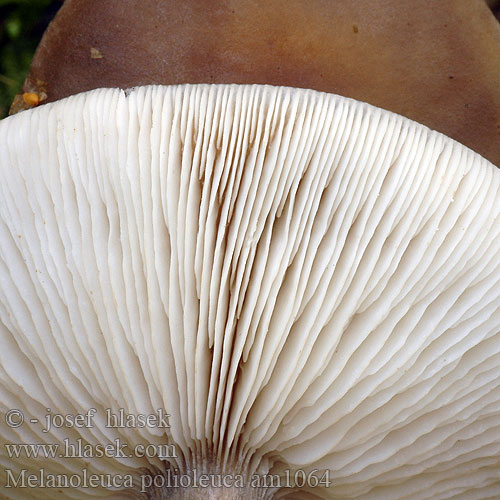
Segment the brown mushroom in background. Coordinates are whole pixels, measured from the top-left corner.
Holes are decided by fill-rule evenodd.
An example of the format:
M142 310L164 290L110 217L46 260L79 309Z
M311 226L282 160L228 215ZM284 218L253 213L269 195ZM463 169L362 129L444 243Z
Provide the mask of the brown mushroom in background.
M341 94L399 113L446 134L478 152L500 166L500 26L483 0L450 0L392 1L346 0L341 2L288 0L237 0L222 2L203 0L179 2L171 0L67 0L47 31L37 51L23 92L43 91L48 103L79 92L101 87L129 87L148 84L209 83L262 83L308 88Z

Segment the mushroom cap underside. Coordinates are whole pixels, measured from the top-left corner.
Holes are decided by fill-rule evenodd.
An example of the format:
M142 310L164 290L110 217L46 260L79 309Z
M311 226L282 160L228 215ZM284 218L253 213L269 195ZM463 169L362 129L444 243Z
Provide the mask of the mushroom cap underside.
M99 475L95 488L50 488L52 498L157 498L143 486L147 476L200 471L244 478L274 476L308 481L300 490L264 487L258 497L409 500L494 498L500 495L500 335L500 174L492 164L459 143L403 117L350 99L309 90L253 85L185 85L93 90L0 121L0 408L6 416L15 408L23 415L0 421L2 443L57 444L55 457L14 456L5 445L0 448L0 493L9 498L46 498L47 490L39 485L49 474L67 476ZM106 417L152 415L168 425L111 427ZM65 422L46 431L47 415L86 415L95 410L82 427ZM24 472L36 475L30 490L5 487ZM124 444L130 453L96 457L98 446ZM67 457L60 449L81 442L94 455ZM107 476L129 478L131 484L108 485ZM150 457L137 451L152 445Z

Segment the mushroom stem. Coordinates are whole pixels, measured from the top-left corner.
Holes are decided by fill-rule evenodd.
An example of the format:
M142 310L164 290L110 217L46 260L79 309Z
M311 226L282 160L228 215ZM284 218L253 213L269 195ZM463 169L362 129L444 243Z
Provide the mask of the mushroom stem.
M251 487L250 486L242 488L220 486L222 487L194 488L190 487L186 488L176 488L171 491L164 491L163 496L155 497L151 497L151 500L161 500L165 499L174 500L235 500L241 499L250 500L262 500L271 497L262 493L262 490L258 490Z
M235 470L223 472L219 472L216 467L208 467L201 469L192 469L188 472L182 473L177 470L173 472L170 470L158 475L151 474L143 483L149 486L145 492L147 500L206 500L219 499L236 500L240 499L251 500L264 500L272 498L275 488L265 488L260 484L252 481L253 477L240 473Z

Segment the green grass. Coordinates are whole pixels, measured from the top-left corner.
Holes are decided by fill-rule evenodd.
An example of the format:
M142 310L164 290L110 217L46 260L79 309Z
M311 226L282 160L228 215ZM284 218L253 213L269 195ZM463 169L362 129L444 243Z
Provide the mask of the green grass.
M21 90L22 84L27 74L35 50L46 27L62 4L62 0L0 0L0 119L6 116L13 98Z

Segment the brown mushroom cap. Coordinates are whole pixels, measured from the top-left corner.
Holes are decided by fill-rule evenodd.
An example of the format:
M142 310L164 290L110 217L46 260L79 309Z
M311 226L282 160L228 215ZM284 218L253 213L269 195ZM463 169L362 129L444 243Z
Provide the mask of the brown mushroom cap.
M25 92L43 90L49 102L80 92L100 87L128 87L156 83L263 83L315 89L345 95L396 112L444 133L475 150L494 163L500 166L500 26L483 0L383 0L345 0L339 3L328 0L234 0L223 2L204 0L119 0L67 0L40 44L24 87Z

